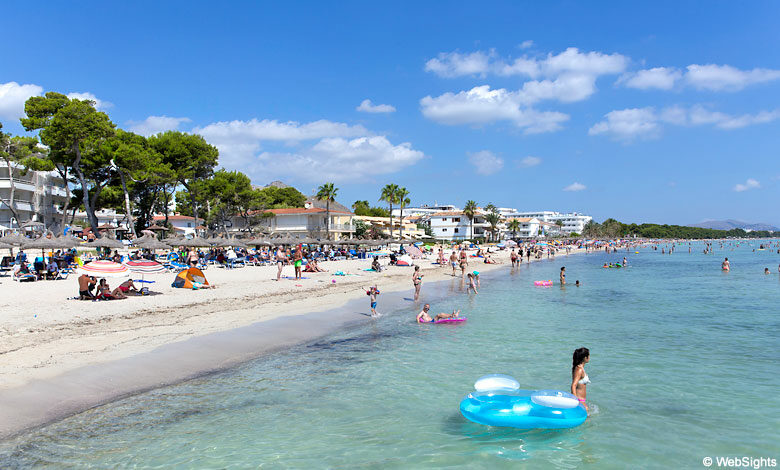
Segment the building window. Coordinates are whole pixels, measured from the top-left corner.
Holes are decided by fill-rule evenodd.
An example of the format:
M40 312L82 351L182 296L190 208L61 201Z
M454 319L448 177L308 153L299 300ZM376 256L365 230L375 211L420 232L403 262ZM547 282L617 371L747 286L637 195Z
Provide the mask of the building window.
M441 221L446 222L447 220L447 218L445 217L441 219L443 220Z
M191 227L192 225L189 221L187 224L187 227Z
M443 232L447 232L448 229L447 228L443 228L442 231Z
M455 228L454 231L455 233L459 233L459 228Z
M453 218L453 222L460 222L460 218Z

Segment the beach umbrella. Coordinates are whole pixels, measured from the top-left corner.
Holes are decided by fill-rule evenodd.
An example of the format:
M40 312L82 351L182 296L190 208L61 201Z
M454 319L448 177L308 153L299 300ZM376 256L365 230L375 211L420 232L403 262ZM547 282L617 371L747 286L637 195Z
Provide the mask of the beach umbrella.
M104 260L100 260L87 263L80 267L77 271L80 274L84 274L97 277L129 277L130 270L126 265Z
M44 224L40 222L29 220L31 221L29 221L22 225L22 228L29 229L36 229L44 227Z
M133 246L137 247L137 248L153 250L160 249L168 249L171 247L169 245L156 239L157 238L144 236L137 239L133 241Z
M165 227L159 226L155 224L153 224L146 228L145 230L156 231L166 231L169 230Z
M232 239L227 239L225 240L229 243L228 244L227 246L231 246L235 248L240 248L247 249L248 245L242 241L234 238L230 238Z
M0 249L13 249L13 246L9 244L5 243L4 243L0 241Z
M49 238L45 236L42 236L37 239L31 241L23 245L23 249L41 249L42 251L48 249L53 249L70 248L64 241L55 237Z
M80 246L82 241L74 237L65 235L61 235L56 238L62 243L62 248L68 249Z
M184 239L179 241L175 243L176 246L191 247L210 247L211 245L207 240L195 235L192 239Z
M130 270L135 273L139 273L143 275L148 274L155 274L165 272L168 270L161 264L155 261L147 260L131 260L124 263Z
M166 243L172 246L176 246L175 245L183 240L183 237L176 235L162 239L162 242Z
M255 238L250 240L248 244L254 246L272 246L272 243L266 239L262 238Z
M19 234L13 233L0 238L0 242L6 243L7 244L16 246L20 246L31 241L31 239Z
M100 247L112 249L124 248L126 246L122 242L112 238L108 237L103 237L93 241L88 244L88 246L93 247Z

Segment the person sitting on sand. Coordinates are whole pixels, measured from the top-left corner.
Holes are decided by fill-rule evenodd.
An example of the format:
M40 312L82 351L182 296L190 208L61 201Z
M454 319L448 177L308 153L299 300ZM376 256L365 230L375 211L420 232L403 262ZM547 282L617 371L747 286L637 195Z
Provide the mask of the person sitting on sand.
M374 256L372 263L371 268L372 269L377 272L381 272L382 271L382 267L380 262L378 256Z
M430 306L429 304L425 304L421 312L417 315L416 319L418 323L432 323L440 320L452 318L456 318L459 316L460 310L453 310L453 314L440 313L432 318L429 314Z
M46 268L46 272L45 276L49 279L54 279L56 278L59 271L59 267L54 259L50 259L50 261Z
M119 291L123 294L127 294L127 293L132 291L133 293L138 294L139 293L139 289L135 286L132 279L129 279L119 285L115 291Z
M100 300L124 299L128 297L120 290L122 289L117 288L112 292L105 278L101 278L101 279L98 285L98 289L97 298Z
M83 274L78 278L79 290L79 300L92 300L95 298L91 290L95 287L97 281L94 277Z

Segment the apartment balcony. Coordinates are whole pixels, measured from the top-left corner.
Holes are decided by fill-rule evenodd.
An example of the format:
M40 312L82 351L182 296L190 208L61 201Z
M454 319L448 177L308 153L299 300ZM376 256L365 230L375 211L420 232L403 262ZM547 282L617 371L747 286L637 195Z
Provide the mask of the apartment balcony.
M14 178L14 186L16 191L24 191L33 193L37 189L32 181L28 181L18 178ZM11 185L10 180L6 179L0 179L0 189L9 189L10 191Z

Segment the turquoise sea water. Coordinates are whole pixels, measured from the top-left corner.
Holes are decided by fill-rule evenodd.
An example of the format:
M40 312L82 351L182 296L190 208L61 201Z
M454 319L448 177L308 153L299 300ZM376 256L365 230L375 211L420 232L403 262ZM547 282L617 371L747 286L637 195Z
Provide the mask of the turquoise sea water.
M441 467L486 468L701 468L704 456L769 457L780 460L780 276L777 272L780 256L772 251L752 251L758 241L736 247L726 246L704 256L698 243L690 255L685 244L670 256L647 248L609 255L601 253L558 258L484 276L479 295L469 297L459 291L457 281L423 289L436 312L460 308L469 321L455 325L418 325L413 322L416 306L388 313L378 321L256 360L227 371L107 404L0 444L0 468L257 468L418 468ZM584 425L570 430L532 431L487 427L468 422L458 412L458 403L480 375L506 372L528 389L569 388L572 350L583 345L590 349L588 400L593 412ZM554 279L565 264L570 284L579 279L583 286L534 288L532 280ZM629 258L629 269L600 269L603 261L618 261ZM725 255L731 260L732 272L722 273L719 265Z

